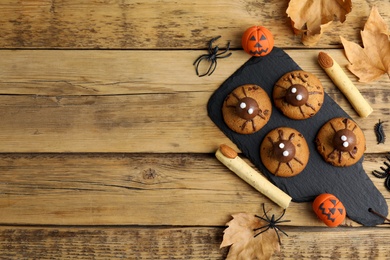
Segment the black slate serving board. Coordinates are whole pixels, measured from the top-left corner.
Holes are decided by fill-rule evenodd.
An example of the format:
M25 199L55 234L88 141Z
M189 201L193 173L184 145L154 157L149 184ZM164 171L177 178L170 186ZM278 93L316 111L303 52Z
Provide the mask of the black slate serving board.
M292 197L294 202L303 202L312 201L318 195L324 193L330 193L338 197L345 207L349 218L366 226L372 226L383 223L383 219L369 212L369 207L387 217L388 211L388 206L383 196L374 185L365 172L362 166L363 157L358 163L348 167L335 167L325 162L316 149L315 138L318 131L324 123L335 117L351 117L325 93L324 104L320 110L314 117L303 120L293 120L286 117L274 107L269 122L259 131L250 135L238 134L229 129L224 122L221 109L226 96L237 87L244 84L255 84L261 86L268 94L271 99L273 87L278 79L288 72L302 69L281 49L275 47L271 53L264 57L252 57L220 86L210 98L207 107L209 116L225 135L232 140L247 158L273 183ZM310 158L305 170L295 177L285 178L274 176L263 165L260 158L260 145L265 135L271 130L284 125L296 129L304 135L310 150Z

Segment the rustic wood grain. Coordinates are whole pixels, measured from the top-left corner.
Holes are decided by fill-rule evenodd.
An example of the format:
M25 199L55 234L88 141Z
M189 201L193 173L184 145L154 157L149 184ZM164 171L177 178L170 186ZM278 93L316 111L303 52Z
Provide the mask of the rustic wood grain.
M69 48L92 49L172 49L205 48L204 42L218 35L222 35L224 40L230 40L233 48L241 48L240 38L245 29L255 24L264 25L274 33L276 45L282 47L302 47L299 36L294 36L286 11L288 4L287 0L270 3L266 1L238 1L230 2L219 0L212 1L204 0L194 2L190 0L180 1L180 4L172 0L165 1L161 4L146 0L136 1L84 1L80 0L66 1L21 1L17 2L8 0L1 3L0 16L0 48ZM388 20L390 15L385 11L390 9L390 3L386 1L356 0L353 4L352 12L348 15L345 23L336 22L320 41L317 47L340 47L340 34L351 40L360 41L358 32L363 26L372 6L377 5L381 14Z
M145 94L175 93L180 92L212 92L251 57L242 50L232 51L232 56L227 59L218 61L218 65L215 71L211 76L199 78L196 74L193 63L199 56L208 53L204 51L159 51L141 50L135 51L81 50L0 50L0 94L20 95L65 96L91 96ZM312 73L319 77L328 93L342 101L343 97L317 62L317 56L320 51L326 51L337 61L360 91L367 97L371 103L381 103L387 101L382 98L375 98L376 94L380 94L388 89L386 86L390 80L385 74L378 81L369 83L362 83L345 67L349 63L344 54L343 50L309 50L284 50L302 69ZM209 65L205 60L204 65Z
M229 248L219 248L223 235L223 227L138 227L123 227L0 227L0 249L3 258L8 259L92 259L184 259L225 259ZM388 249L388 242L390 238L389 228L306 228L303 232L299 229L291 227L283 227L289 236L282 238L282 244L280 252L275 253L273 259L386 259L390 258L390 253Z
M170 152L210 153L215 151L221 143L231 144L230 140L221 133L208 117L205 106L211 93L205 92L192 92L190 93L106 96L55 97L39 96L0 96L0 113L2 120L0 136L1 147L0 152L149 152L153 153ZM388 113L388 104L373 104L374 112L368 119L354 118L363 130L366 137L368 153L388 152L390 143L377 144L373 125L380 119L385 120ZM355 113L344 100L337 100L350 116ZM386 90L377 94L375 98L386 99L390 90ZM390 124L386 122L384 128L387 133Z
M191 225L222 226L229 220L231 214L240 212L257 213L262 212L261 206L263 202L278 215L280 208L240 179L209 154L33 154L2 154L0 158L1 179L0 186L0 224L101 225ZM292 203L286 213L286 219L292 219L291 226L325 226L316 217L312 211L310 203ZM380 191L385 195L386 200L390 203L390 194L384 186L384 180L373 177L371 171L383 165L384 155L371 155L366 158L363 166ZM352 221L348 220L343 224L357 226Z
M206 104L210 96L229 75L239 68L249 57L241 51L235 51L231 58L220 63L214 75L204 78L198 78L195 74L192 61L203 52L165 51L158 52L142 51L1 51L5 58L0 60L0 67L5 68L0 73L0 114L2 121L0 136L1 145L0 152L190 152L213 153L221 143L231 143L207 117ZM318 52L314 49L303 56L299 50L289 50L288 53L302 68L315 74L322 80L326 91L345 111L353 117L362 128L367 138L367 153L390 151L389 143L377 145L373 128L375 123L389 115L389 109L387 99L389 95L388 80L385 75L378 83L362 84L349 72L345 70L374 108L374 113L365 119L359 118L348 102L316 62ZM341 50L331 50L331 55L344 67L348 62ZM389 127L386 121L385 130Z

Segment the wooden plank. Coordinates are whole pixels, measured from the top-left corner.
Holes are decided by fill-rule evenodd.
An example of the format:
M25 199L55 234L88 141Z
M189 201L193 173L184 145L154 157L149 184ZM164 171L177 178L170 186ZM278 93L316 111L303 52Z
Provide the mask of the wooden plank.
M220 62L218 69L211 77L199 78L195 75L192 61L203 52L165 51L166 52L137 51L2 51L4 58L0 60L0 67L5 68L0 73L0 115L2 119L0 138L1 143L0 152L193 152L208 153L213 152L222 143L231 143L216 127L207 116L206 104L213 91L249 58L241 51L236 51L228 62ZM307 51L291 50L287 52L304 69L316 74L322 80L326 90L336 102L354 118L363 129L367 139L367 152L385 152L390 150L389 144L377 145L373 125L389 113L387 101L390 89L388 80L383 77L380 81L369 84L357 83L353 75L348 73L374 108L374 113L365 119L360 118L318 65L316 61L318 50ZM344 66L347 62L341 50L334 50L329 52Z
M208 77L197 78L193 63L199 56L208 52L202 51L123 51L39 50L0 50L0 68L0 94L22 95L67 96L72 95L76 96L83 95L93 96L106 95L116 95L156 93L199 92L212 92L251 57L243 51L232 51L232 56L224 60L220 60L214 73ZM343 97L317 62L317 57L320 50L311 50L284 50L303 69L312 73L319 77L328 93L342 101ZM383 91L388 89L388 77L385 75L376 82L368 83L360 83L356 77L345 68L348 63L343 50L325 50L337 61L357 87L373 103L386 102L379 98L375 98L375 91ZM201 65L208 66L207 61Z
M31 154L0 154L0 225L23 225L27 224L42 225L184 225L217 226L224 225L232 214L240 212L262 213L261 203L265 203L277 215L281 213L281 209L236 176L209 154ZM310 203L292 203L288 209L285 218L292 220L289 224L295 226L325 226L316 217L312 211ZM384 155L369 155L363 164L369 176L390 204L390 195L384 186L384 180L373 177L371 171L383 165ZM347 219L344 225L348 226L357 224Z
M206 103L210 93L194 92L190 93L144 95L112 96L98 97L94 96L84 97L66 97L62 98L38 96L0 96L0 113L2 120L0 136L1 147L0 152L150 152L154 153L167 152L214 152L221 143L231 144L230 140L222 134L207 116ZM367 119L354 118L365 133L368 153L389 151L389 143L377 145L373 126L389 111L386 104L372 106L376 111ZM389 95L389 91L378 93L377 98L384 98ZM346 108L347 113L354 115L352 108ZM388 128L387 122L384 129Z
M211 92L190 92L172 94L150 94L107 96L52 97L42 96L12 96L6 95L0 96L0 115L2 119L0 138L1 145L0 152L150 152L154 153L169 152L184 152L207 153L214 152L221 143L232 144L212 122L207 115L206 104ZM367 120L353 116L364 132L368 143L366 152L371 153L385 152L389 151L389 142L377 145L373 126L388 113L388 104L373 104L375 111ZM389 94L390 89L382 91L373 91L378 99L385 99ZM347 113L354 116L355 113L344 100L340 101ZM385 123L385 132L389 123Z
M116 258L135 259L225 259L229 248L218 249L223 237L223 227L155 227L151 228L133 227L0 227L0 249L3 258L8 259L60 259L68 258L75 259L112 259ZM389 228L338 228L334 229L326 228L317 229L309 228L302 230L290 227L283 228L290 235L283 238L280 252L276 253L272 259L386 259L390 258L390 253L388 249L388 242L390 238Z
M232 48L241 48L240 38L245 29L253 25L260 24L269 28L275 35L275 45L282 47L302 47L299 36L293 34L289 19L285 13L288 5L287 1L269 3L265 1L256 2L250 1L241 1L203 0L194 2L190 0L180 1L167 0L162 4L157 4L152 1L143 0L139 1L85 1L81 0L65 1L27 1L17 2L8 0L1 3L0 14L0 48L70 48L93 49L119 49L205 48L205 41L222 34L223 39L232 41ZM389 22L389 14L385 11L390 9L390 3L386 1L356 0L353 4L352 12L348 16L344 25L337 22L331 28L323 37L317 47L335 47L340 46L340 34L351 40L359 41L359 31L363 26L372 5L377 5L382 16Z

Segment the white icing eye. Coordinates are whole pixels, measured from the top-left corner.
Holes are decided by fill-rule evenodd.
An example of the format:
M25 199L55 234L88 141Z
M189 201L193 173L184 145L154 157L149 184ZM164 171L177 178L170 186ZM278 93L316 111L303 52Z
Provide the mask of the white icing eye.
M280 149L283 149L285 147L284 143L280 143L279 146Z
M302 95L299 95L299 93L296 97L297 100L300 101L303 99Z
M248 114L251 114L249 115L253 114L254 110L255 109L251 108L249 110L248 108L248 112L247 110Z
M283 156L288 157L289 156L289 152L288 151L284 151L283 154Z
M344 143L343 141L343 146L346 147L350 146L349 145L349 144L346 140Z
M291 91L292 93L296 93L297 91L297 89L295 87L291 89Z
M347 139L348 138L344 135L342 135L341 138L342 141L346 141Z
M245 109L246 108L246 104L247 103L244 102L240 103L240 107L241 109Z

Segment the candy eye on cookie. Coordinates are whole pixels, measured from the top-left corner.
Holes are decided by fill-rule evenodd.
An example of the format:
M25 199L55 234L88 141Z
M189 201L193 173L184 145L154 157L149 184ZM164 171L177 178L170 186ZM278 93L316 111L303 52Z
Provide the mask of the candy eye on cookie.
M348 118L333 118L322 126L317 135L316 140L317 149L324 159L327 162L335 166L349 166L355 164L363 155L366 148L365 143L365 135L355 122Z
M257 101L252 98L248 97L243 97L245 98L239 99L237 96L238 102L236 108L237 114L242 118L248 120L250 120L257 116L264 118L264 117L260 111Z
M296 150L294 144L290 141L294 138L295 134L293 132L290 136L289 139L285 140L281 139L283 138L283 134L282 130L280 130L279 135L279 141L275 142L269 137L269 141L273 144L273 152L276 159L282 163L288 163L293 159L297 160L298 162L302 164L295 156Z
M302 134L292 128L282 127L273 130L268 133L262 142L260 148L260 157L265 167L274 175L282 177L291 177L296 175L303 171L308 162L309 156L309 149L306 141ZM284 137L288 135L288 139Z
M299 107L303 105L306 105L307 102L309 97L309 93L306 88L302 85L298 84L295 84L290 87L287 90L285 97L285 101L293 106L295 106Z
M238 87L231 92L225 99L222 109L223 117L226 124L231 130L241 134L251 134L259 130L269 121L272 110L272 105L267 93L259 86L251 84L247 84Z
M292 119L300 120L312 117L319 111L322 106L324 98L324 93L322 85L318 78L313 74L303 71L293 71L288 73L287 73L278 80L275 85L273 91L273 99L276 107L286 116Z
M355 149L357 149L356 144L356 136L353 131L352 131L348 129L343 129L336 131L335 132L333 140L333 144L335 148L335 150L337 150L341 152L347 152L351 154L349 155L353 158L356 153Z

